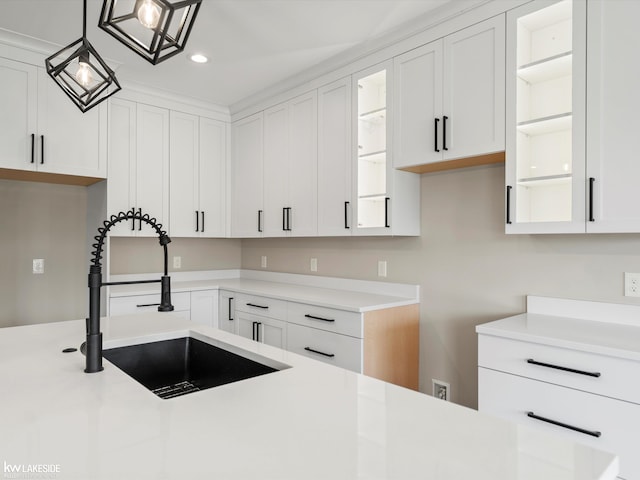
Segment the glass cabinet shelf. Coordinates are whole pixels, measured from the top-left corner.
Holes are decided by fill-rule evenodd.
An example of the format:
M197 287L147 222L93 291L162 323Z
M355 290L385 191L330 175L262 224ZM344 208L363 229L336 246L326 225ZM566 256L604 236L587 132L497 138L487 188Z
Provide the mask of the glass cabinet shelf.
M371 162L375 162L382 163L386 161L386 150L381 150L375 152L365 153L358 155L358 158L362 160L366 160Z
M572 74L572 51L568 51L540 60L523 65L518 68L517 73L519 78L531 84L543 82L561 77L567 76Z
M377 118L381 120L384 120L386 113L386 107L382 107L367 112L361 113L359 115L359 119L364 120L376 119Z
M572 113L570 112L563 113L536 119L520 122L517 125L517 130L520 132L530 136L541 135L571 129L572 123Z
M518 179L518 185L527 186L525 187L536 186L542 186L558 184L567 184L571 183L572 179L572 173L567 173L565 174L551 175L535 177L530 177L522 178Z

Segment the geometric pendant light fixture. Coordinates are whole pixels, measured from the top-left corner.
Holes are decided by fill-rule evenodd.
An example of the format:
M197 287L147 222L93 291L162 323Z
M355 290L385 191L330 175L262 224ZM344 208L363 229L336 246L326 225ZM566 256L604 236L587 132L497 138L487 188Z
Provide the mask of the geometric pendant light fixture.
M186 0L180 1L158 0L104 0L98 26L151 63L155 65L183 51L190 34L202 0Z
M116 78L114 73L103 60L86 38L86 18L87 0L83 0L83 35L80 39L50 56L45 61L46 71L83 113L87 111L121 89L120 85Z

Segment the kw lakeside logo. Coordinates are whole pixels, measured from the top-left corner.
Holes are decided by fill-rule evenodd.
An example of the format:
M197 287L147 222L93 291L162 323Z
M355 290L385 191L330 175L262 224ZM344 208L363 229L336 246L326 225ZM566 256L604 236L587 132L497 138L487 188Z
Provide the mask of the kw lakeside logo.
M60 472L61 474L61 466L58 464L12 464L5 461L3 463L3 478L8 479L22 479L26 480L43 479L55 479Z

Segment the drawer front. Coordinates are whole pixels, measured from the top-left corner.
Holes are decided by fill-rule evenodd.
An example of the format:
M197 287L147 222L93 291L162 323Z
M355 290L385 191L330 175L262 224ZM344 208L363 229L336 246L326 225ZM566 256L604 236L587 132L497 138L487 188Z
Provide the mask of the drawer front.
M640 375L640 362L551 346L532 343L486 335L479 335L478 343L478 366L501 371L581 390L640 404L640 384L637 380Z
M640 457L637 453L640 440L640 405L634 404L555 385L483 368L479 368L479 411L493 415L525 425L559 434L595 448L617 454L620 458L620 477L627 479L640 479ZM580 432L570 429L569 425L586 431ZM567 425L561 426L550 423L549 420ZM530 417L530 412L543 419ZM587 433L600 432L599 437Z
M152 311L157 311L157 308L160 303L160 293L155 294L120 297L112 297L109 301L109 315L112 316L126 315ZM171 302L174 307L174 311L190 311L190 292L180 292L171 294Z
M236 311L241 311L278 319L286 320L287 305L286 301L279 300L261 296L250 295L238 293L235 298L234 302Z
M297 324L359 338L363 338L362 325L362 317L360 313L345 311L299 303L289 302L288 309L287 320Z
M362 340L348 336L325 331L290 323L287 326L287 350L333 365L360 373L362 372Z

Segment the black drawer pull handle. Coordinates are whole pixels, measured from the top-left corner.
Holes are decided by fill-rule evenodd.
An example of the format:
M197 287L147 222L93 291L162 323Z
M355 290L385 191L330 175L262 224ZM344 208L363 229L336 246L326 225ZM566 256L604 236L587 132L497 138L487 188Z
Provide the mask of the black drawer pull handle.
M599 438L603 434L599 431L593 431L584 429L543 417L537 415L532 411L527 412L527 416L534 419L548 423L568 429L581 433L595 437Z
M247 306L258 308L264 309L268 309L269 307L267 306L259 305L251 303L246 303Z
M200 231L199 220L199 213L196 209L195 214L196 223L196 227L195 231L198 232Z
M447 120L450 118L447 116L443 116L443 150L448 151L447 142L447 132L446 128L447 124Z
M151 303L149 304L137 304L136 307L141 308L145 307L160 306L160 303Z
M594 377L600 377L602 373L596 372L591 372L569 368L552 364L537 361L533 359L527 359L527 363L540 366L546 367L578 374Z
M41 135L41 164L44 164L44 156L45 152L44 139L44 135Z
M305 347L304 350L330 358L335 357L335 354L330 354L316 350L313 349L309 347Z
M228 300L228 319L229 321L233 321L234 319L231 314L232 312L232 301L234 297L229 297Z
M319 317L312 315L308 314L303 315L307 318L329 322L335 322L335 319L330 319Z
M440 152L440 150L438 147L438 128L439 118L435 118L434 127L434 151L436 152Z
M349 201L345 201L344 204L344 227L345 229L349 229L350 227L348 223L348 211L350 203Z
M506 187L506 224L512 224L511 218L511 194L512 186L508 185Z
M35 134L32 133L31 136L31 163L33 164L35 161Z
M591 222L595 222L594 213L594 188L595 178L590 176L589 181L589 197L588 202L589 212L588 217L589 215L588 221Z

